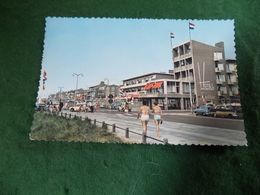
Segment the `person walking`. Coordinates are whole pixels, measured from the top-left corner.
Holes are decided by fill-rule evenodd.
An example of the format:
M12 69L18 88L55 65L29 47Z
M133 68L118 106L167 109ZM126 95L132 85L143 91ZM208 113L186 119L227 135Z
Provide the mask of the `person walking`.
M124 112L128 113L129 111L129 104L130 103L126 102L124 110Z
M96 104L96 111L99 111L100 107L100 105L99 100Z
M140 118L143 129L143 134L146 135L147 135L147 127L149 119L150 109L147 105L147 102L145 101L143 101L143 105L140 107L137 118L139 119Z
M152 109L153 114L154 112L154 120L156 127L156 132L158 139L160 136L160 123L162 123L162 111L160 107L160 105L159 107L157 100L156 102L155 100L154 105Z
M62 109L64 104L63 103L60 99L59 107L59 111L60 113Z
M94 110L94 106L91 100L89 103L88 101L88 106L90 110L90 112L92 112L93 114Z

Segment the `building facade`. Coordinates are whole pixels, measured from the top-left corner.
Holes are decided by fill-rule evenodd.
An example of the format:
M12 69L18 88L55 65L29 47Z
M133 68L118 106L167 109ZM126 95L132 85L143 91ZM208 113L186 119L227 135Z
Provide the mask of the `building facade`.
M213 102L214 104L239 102L240 98L239 95L236 65L236 60L230 59L225 59L224 44L223 42L216 43L215 46L207 45L207 44L192 40L179 45L172 49L173 59L173 69L169 70L169 74L163 73L151 73L123 80L123 84L120 88L124 97L138 101L146 100L150 106L156 101L165 109L191 109L191 107Z
M183 91L183 93L187 93L191 87L192 96L191 94L192 100L188 106L192 104L199 105L209 102L216 103L237 101L239 100L238 85L237 81L236 64L235 60L225 60L224 43L222 42L216 43L215 46L207 45L207 44L192 40L184 43L173 48L172 52L173 54L173 70L168 71L174 75L175 79L180 82L180 87Z
M64 102L75 101L80 102L84 102L86 98L87 92L87 90L85 90L81 88L81 89L66 91L58 92L54 94L50 94L48 98L48 101L54 103L56 103L60 101Z
M89 87L87 94L87 100L92 100L98 98L107 98L111 93L113 96L114 97L118 97L119 95L119 86L117 85L108 85L103 81L101 81L99 85L94 85L96 86Z
M124 95L130 99L134 100L136 102L146 100L150 108L156 100L163 109L186 109L188 105L184 103L184 100L188 98L189 94L184 94L180 88L180 81L176 80L173 74L159 73L151 73L143 75L123 80L123 84L120 89L123 91Z

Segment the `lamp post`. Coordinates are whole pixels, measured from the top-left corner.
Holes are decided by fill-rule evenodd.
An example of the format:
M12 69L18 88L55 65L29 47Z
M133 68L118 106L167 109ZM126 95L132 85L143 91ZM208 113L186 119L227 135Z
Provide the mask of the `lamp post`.
M168 110L168 92L167 81L163 83L165 84L164 88L165 100L164 99L165 103L165 108L163 109ZM173 45L172 41L175 37L174 33L171 32L170 35L171 50L171 54L173 66L173 70L174 68L174 56Z
M108 89L109 90L108 93L110 93L109 87L109 79L108 78L104 78L104 82L105 80L107 82L106 87L106 91L107 91L107 87ZM108 94L105 95L108 96L110 94L106 95Z
M75 75L77 77L76 80L76 84L75 97L74 98L76 103L76 92L78 88L78 77L80 76L84 77L83 76L83 74L81 73L74 73L72 74L73 78Z
M61 95L62 89L65 87L58 87L59 89L59 101L61 101Z

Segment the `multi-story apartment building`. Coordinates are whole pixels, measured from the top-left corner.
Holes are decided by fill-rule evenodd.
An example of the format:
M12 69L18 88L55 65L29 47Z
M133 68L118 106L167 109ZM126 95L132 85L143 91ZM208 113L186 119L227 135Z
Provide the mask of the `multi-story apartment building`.
M227 92L225 95L221 93L221 89L220 91L221 86L219 86L218 91L218 95L221 102L240 102L240 95L239 93L238 82L237 67L236 60L232 59L227 59L225 65L225 72L226 82L224 86L226 86L227 90Z
M215 103L233 101L234 99L239 100L238 94L238 90L236 69L236 65L235 60L225 60L224 43L222 42L216 43L215 46L207 45L207 44L192 40L184 43L173 48L172 52L173 54L173 70L168 71L174 75L175 79L180 82L180 89L182 89L184 93L189 93L190 85L192 90L192 102L197 105L203 104L207 102L211 102Z

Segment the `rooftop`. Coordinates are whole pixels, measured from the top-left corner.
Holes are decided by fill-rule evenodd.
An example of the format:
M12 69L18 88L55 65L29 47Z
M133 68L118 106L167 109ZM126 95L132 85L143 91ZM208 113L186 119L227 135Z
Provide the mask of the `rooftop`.
M154 73L150 73L142 75L141 75L134 77L123 80L123 82L135 79L148 76L153 75L160 75L173 76L172 74L164 73L152 72Z
M218 46L212 45L211 45L201 42L194 40L190 40L193 42L194 42L205 45L206 46L212 47L216 47ZM180 46L183 45L184 45L190 42L191 41L189 40L187 41L186 41L180 44L174 46L173 49L175 49ZM218 43L220 43L219 41ZM216 44L217 44L217 43L216 42Z

